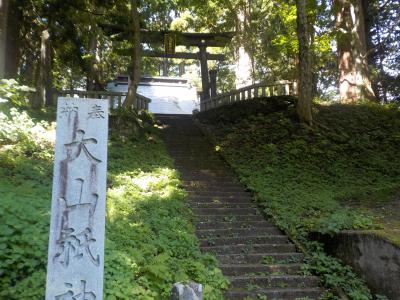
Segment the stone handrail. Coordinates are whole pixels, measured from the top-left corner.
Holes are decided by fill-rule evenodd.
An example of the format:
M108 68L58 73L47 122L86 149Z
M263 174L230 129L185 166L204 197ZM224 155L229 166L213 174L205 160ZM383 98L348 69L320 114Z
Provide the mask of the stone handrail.
M297 95L297 83L294 81L278 81L276 82L263 84L263 83L251 85L235 90L225 93L219 94L207 100L201 101L200 110L205 111L227 104L239 101L243 101L260 97L266 97L284 95Z
M83 98L109 99L110 110L115 110L121 107L127 96L127 92L121 92L99 91L90 91L68 90L62 90L57 92L57 96L66 97L64 96ZM151 99L139 94L136 94L136 101L131 107L140 110L148 110L149 103L151 102Z

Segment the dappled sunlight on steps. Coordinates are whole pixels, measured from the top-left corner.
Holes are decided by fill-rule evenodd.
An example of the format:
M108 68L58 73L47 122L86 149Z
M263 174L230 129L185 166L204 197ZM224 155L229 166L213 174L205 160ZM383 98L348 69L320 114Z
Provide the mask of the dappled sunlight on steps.
M220 267L224 274L230 281L231 285L225 295L225 299L284 299L295 299L305 297L309 299L318 299L322 293L318 277L302 275L301 271L303 256L280 230L271 221L266 219L253 201L252 196L239 181L231 169L219 156L194 124L191 116L160 115L156 117L165 125L163 132L163 138L179 172L181 173L184 186L188 193L191 207L196 218L196 234L199 239L201 251L214 253L219 261Z

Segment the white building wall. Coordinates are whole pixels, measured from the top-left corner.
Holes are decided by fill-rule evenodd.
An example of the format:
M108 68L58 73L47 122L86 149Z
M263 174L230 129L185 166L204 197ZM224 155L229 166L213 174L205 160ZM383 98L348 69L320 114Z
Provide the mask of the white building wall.
M197 92L195 88L191 88L187 85L176 85L174 86L153 84L149 85L139 85L137 92L142 95L151 99L151 103L149 105L149 111L153 113L162 114L192 114L193 110L199 108L197 97Z
M149 105L149 111L158 114L192 114L193 110L198 109L199 111L199 103L197 95L197 91L195 87L191 87L189 84L185 84L162 82L148 82L139 84L137 92L142 95L151 99L151 103ZM127 84L115 84L114 82L110 82L107 86L107 90L119 92L127 92L128 86Z

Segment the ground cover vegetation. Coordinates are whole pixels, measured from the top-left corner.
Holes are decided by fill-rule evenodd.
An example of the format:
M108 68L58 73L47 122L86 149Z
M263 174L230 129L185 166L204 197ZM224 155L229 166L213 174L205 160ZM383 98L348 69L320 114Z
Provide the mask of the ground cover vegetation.
M207 127L213 135L216 147L238 174L241 179L254 194L266 214L274 219L279 227L284 230L295 240L304 246L311 253L310 271L321 275L327 287L341 286L352 299L371 299L371 295L365 286L349 269L325 254L320 244L311 240L317 235L333 235L344 229L372 229L396 242L400 221L396 207L398 197L400 173L400 163L397 157L399 146L399 109L372 104L344 105L341 104L314 106L315 124L312 128L298 122L294 109L294 97L277 97L265 99L258 99L218 108L198 116L203 125Z
M189 60L142 57L140 49L165 51L163 37L156 44L140 43L140 35L146 31L235 32L232 43L221 50L207 49L227 55L227 61L210 63L209 67L218 70L218 93L228 91L243 84L270 83L279 80L290 80L299 82L299 102L296 118L292 106L277 100L275 109L253 100L253 108L240 104L232 106L218 116L210 112L209 121L216 126L218 145L227 159L257 196L268 204L266 212L274 216L278 224L296 239L310 248L319 263L314 269L323 275L328 286L341 285L354 299L369 299L368 293L357 280L346 277L347 270L321 252L319 246L309 242L309 233L330 234L346 228L384 228L376 232L400 244L397 233L400 207L395 202L398 176L396 162L398 118L397 111L376 105L354 104L367 100L371 102L398 105L400 85L399 0L295 0L206 0L150 0L84 0L2 0L0 4L0 80L0 101L2 108L0 138L1 197L0 218L5 221L0 236L5 242L1 249L12 249L15 257L2 260L0 268L1 287L6 283L14 288L0 291L0 295L15 290L26 293L39 293L38 284L43 284L44 272L32 272L44 268L45 238L38 232L45 232L48 218L44 196L50 193L52 121L55 90L84 88L103 92L108 82L120 74L131 74L130 91L134 91L141 75L177 75L183 73L201 90L197 62ZM152 203L162 202L161 208L154 208L162 221L153 219L137 225L144 233L168 224L176 234L185 223L169 223L163 217L173 207L187 220L190 216L173 199L184 199L183 192L176 187L177 178L156 134L139 134L148 123L142 115L132 128L119 128L124 134L110 139L110 156L115 155L115 166L136 165L135 157L128 155L126 163L120 152L133 153L146 145L146 154L136 153L141 162L136 171L121 173L110 169L110 195L115 201L115 207L109 206L108 227L125 232L129 226L117 227L117 219L127 225L134 213L146 215ZM141 280L128 291L148 296L164 295L167 289L148 267L153 259L165 267L177 257L169 242L156 254L158 247L152 243L141 250L153 254L142 257L137 253L130 253L124 260ZM188 245L191 254L201 265L168 273L163 267L158 272L164 281L172 280L172 274L189 274L197 278L209 273L207 267L201 271L207 260ZM311 112L312 102L315 98L328 101L337 100L351 105L316 106ZM208 286L208 294L218 296L218 288L224 285L216 270L215 285ZM30 202L30 206L13 206L16 198ZM128 207L128 201L135 207L124 215L117 206ZM175 50L194 53L199 49L179 47ZM125 252L112 258L121 266ZM249 67L243 75L239 67L244 60ZM17 255L22 255L24 263L16 267ZM160 169L149 163L150 158L160 163ZM110 289L116 298L123 292ZM139 233L140 245L148 243ZM150 177L158 183L149 188ZM128 243L125 236L118 236L122 243ZM116 279L116 270L106 274ZM297 117L303 122L313 126L300 125ZM135 139L127 133L133 130ZM247 77L246 83L237 79ZM181 231L189 235L191 229ZM23 111L29 105L29 113ZM26 252L29 247L36 250Z
M218 268L214 257L201 254L191 221L191 213L185 201L186 196L180 185L178 174L172 167L172 162L159 138L151 116L146 113L140 114L124 111L110 118L111 127L109 149L105 263L105 299L167 299L173 282L191 280L204 283L204 291L206 299L222 299L222 290L228 285ZM54 124L50 122L54 115L52 111L35 115L40 117L33 118L25 111L3 105L0 114L0 299L44 299L51 196L52 170L54 139ZM41 121L43 115L47 116L47 121Z

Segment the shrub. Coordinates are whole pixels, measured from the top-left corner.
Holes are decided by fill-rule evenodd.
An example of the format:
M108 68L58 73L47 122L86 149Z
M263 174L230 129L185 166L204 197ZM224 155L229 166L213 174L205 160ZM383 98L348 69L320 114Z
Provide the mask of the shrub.
M36 91L35 89L25 86L21 85L14 79L0 79L0 104L3 102L10 102L11 105L19 107L21 106L25 106L28 104L27 93Z
M43 121L39 122L34 121L25 111L20 112L17 108L11 108L8 113L2 112L0 110L0 145L17 145L20 147L34 151L44 150L44 147L51 147L48 132L50 126L49 123Z

